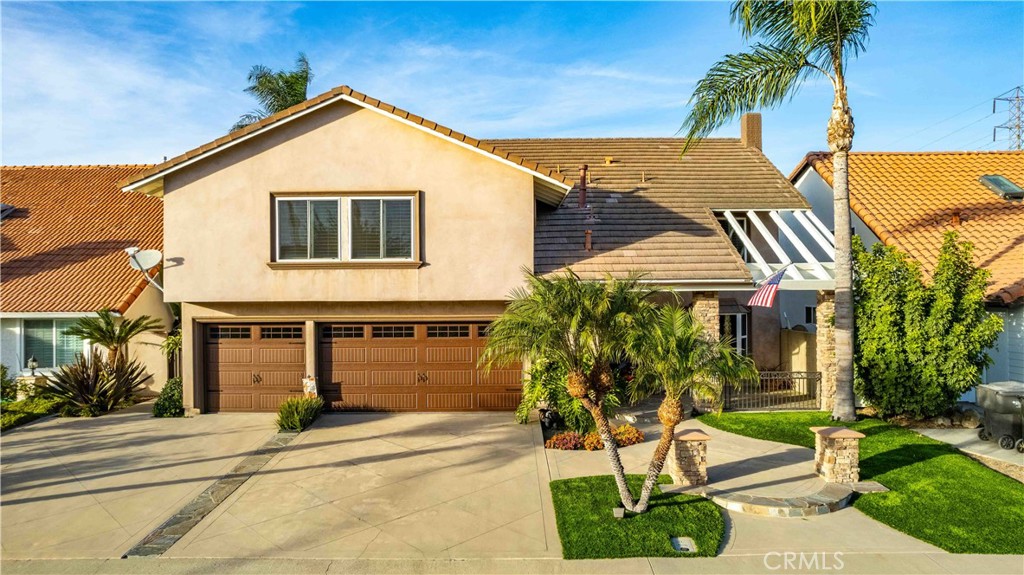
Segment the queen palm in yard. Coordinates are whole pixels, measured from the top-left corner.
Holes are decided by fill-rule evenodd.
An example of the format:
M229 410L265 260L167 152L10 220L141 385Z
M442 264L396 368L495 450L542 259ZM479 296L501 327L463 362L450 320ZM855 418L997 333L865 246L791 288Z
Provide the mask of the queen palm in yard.
M851 56L856 57L866 46L868 30L874 21L875 3L862 0L739 0L732 5L732 21L738 22L745 38L761 38L746 52L728 55L713 66L697 86L691 100L693 107L682 128L688 139L684 150L740 114L759 108L777 107L792 97L805 82L813 78L824 78L832 85L834 99L827 127L827 142L833 157L834 231L836 246L835 327L837 374L833 417L842 420L854 420L853 381L853 332L851 241L848 180L848 153L852 147L854 124L847 96L846 66Z
M487 368L543 358L561 365L568 374L566 381L567 392L587 409L593 417L614 475L623 506L630 511L633 507L633 499L625 479L625 474L604 408L605 398L615 388L611 363L620 359L631 332L647 322L654 310L649 298L655 291L641 282L639 276L601 281L584 281L570 271L554 277L543 277L527 272L525 287L514 290L505 312L490 325L487 345L479 360Z
M724 385L737 385L741 380L757 378L757 372L751 359L737 352L732 341L712 339L702 324L693 317L691 312L674 305L667 305L658 309L645 326L631 331L626 348L627 355L634 364L635 372L631 393L635 399L663 391L665 395L657 413L662 426L662 433L652 458L639 500L632 509L639 514L647 510L653 489L662 471L674 437L676 427L683 419L683 397L688 393L695 398L719 404Z
M244 90L257 100L261 107L242 116L231 129L232 132L238 130L306 100L308 87L313 77L309 62L304 53L299 53L295 69L290 71L282 70L275 72L263 65L255 65L248 74L249 86Z
M124 354L127 358L129 341L136 336L145 332L165 329L160 321L147 315L142 315L135 319L117 318L111 310L106 309L98 312L95 317L84 317L79 319L70 327L65 330L65 334L79 337L88 341L93 344L103 347L107 350L107 364L112 366L118 364L119 355Z

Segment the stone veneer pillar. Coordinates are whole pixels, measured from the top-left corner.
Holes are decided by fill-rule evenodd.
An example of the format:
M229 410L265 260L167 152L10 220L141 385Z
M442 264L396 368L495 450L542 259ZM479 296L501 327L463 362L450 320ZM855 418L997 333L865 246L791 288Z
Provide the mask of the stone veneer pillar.
M703 325L709 334L716 340L720 337L719 309L718 292L694 292L692 298L692 311L697 320Z
M812 427L811 431L815 433L815 472L827 482L832 483L855 483L859 481L859 439L866 437L862 433L843 427Z
M836 390L837 368L835 349L835 328L834 324L835 306L835 296L834 291L819 291L817 295L816 323L816 370L821 373L821 383L818 393L820 409L824 411L833 411Z
M708 483L706 455L707 451L707 442L711 437L698 429L688 429L677 432L671 446L668 460L669 468L669 474L675 484L687 486L702 486Z
M39 385L45 384L47 380L46 376L38 375L23 375L16 377L15 381L16 395L16 400L22 400L36 395Z

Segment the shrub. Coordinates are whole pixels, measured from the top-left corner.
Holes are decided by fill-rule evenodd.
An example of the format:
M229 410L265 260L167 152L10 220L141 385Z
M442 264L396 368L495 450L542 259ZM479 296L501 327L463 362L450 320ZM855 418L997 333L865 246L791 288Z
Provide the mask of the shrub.
M595 426L592 416L579 401L569 395L566 389L567 371L556 363L542 359L533 362L528 375L523 384L524 389L521 402L516 411L516 419L521 423L526 423L532 410L543 404L561 414L567 428L581 434L594 430ZM611 416L620 403L621 391L617 389L606 395L604 405L606 415Z
M182 391L182 381L180 377L176 377L168 379L153 406L153 415L156 417L182 417L184 413Z
M598 451L604 449L604 443L600 436L597 432L590 432L583 438L583 448L589 451Z
M7 402L12 402L16 400L17 396L17 389L15 379L10 377L7 366L3 364L0 364L0 401Z
M853 251L855 267L854 301L857 326L855 344L855 392L885 416L905 414L915 417L929 417L941 414L951 408L963 393L979 382L983 368L992 361L986 351L996 340L1002 328L1000 317L985 310L985 295L988 272L974 267L971 244L957 241L957 235L951 232L946 235L932 279L926 284L919 265L894 248L877 244L868 252L859 240L855 242Z
M106 364L99 351L94 349L88 355L78 354L72 363L62 366L38 386L43 393L62 400L65 405L61 411L62 415L94 416L104 413L132 400L136 392L140 391L150 376L146 375L144 369L136 360L128 361L124 355L119 356L113 365Z
M549 449L570 450L575 450L583 447L583 438L579 433L572 431L557 434L545 442L545 447Z
M279 431L301 431L313 423L321 413L324 405L323 399L319 397L295 397L287 400L281 404L277 421Z
M5 403L0 418L0 431L5 431L53 413L59 412L63 406L62 400L42 395L38 395L19 401Z
M644 433L628 423L614 429L612 434L618 446L623 447L638 444L644 442Z

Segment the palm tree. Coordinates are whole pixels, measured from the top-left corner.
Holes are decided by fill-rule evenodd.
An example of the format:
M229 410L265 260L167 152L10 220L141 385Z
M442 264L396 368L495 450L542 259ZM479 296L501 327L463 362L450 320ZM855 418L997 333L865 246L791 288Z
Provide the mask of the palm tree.
M832 154L836 252L835 313L835 341L837 373L833 418L848 421L855 418L853 387L853 330L851 244L848 179L848 153L852 147L854 124L847 96L846 66L850 57L855 57L867 46L868 30L874 22L875 2L862 0L738 0L731 6L732 21L739 23L744 38L762 38L749 51L729 55L715 64L697 85L691 100L693 106L681 129L686 132L687 141L684 152L701 138L740 114L754 109L777 107L792 97L806 80L821 76L831 83L835 97L827 127L827 141Z
M674 437L676 427L683 419L682 399L687 392L696 398L719 404L724 384L737 385L741 380L756 378L757 372L751 359L737 352L733 343L727 339L717 340L710 337L701 323L693 317L692 313L675 305L667 305L658 309L649 325L632 331L626 351L635 368L634 386L631 392L635 400L663 390L665 395L657 413L662 426L662 433L652 458L639 499L633 509L634 513L643 513L647 509L653 489L663 468Z
M605 397L615 388L611 363L620 359L629 334L647 321L654 309L650 300L655 291L641 282L637 274L618 281L610 277L602 282L581 280L575 273L568 271L560 275L545 278L526 271L526 286L514 290L504 313L491 324L487 345L479 361L486 368L545 358L562 366L568 374L566 382L567 392L591 413L609 459L623 506L628 510L633 510L633 499L625 479L625 474L604 408Z
M261 107L242 116L231 129L232 132L238 130L306 100L308 86L314 77L305 53L299 53L296 62L296 68L291 71L282 70L275 72L263 65L254 65L248 76L249 86L244 90L258 100Z
M122 353L127 357L129 341L136 336L145 332L165 329L160 321L147 315L142 315L135 319L119 318L109 309L99 310L95 317L86 317L80 318L70 327L65 330L66 335L76 336L103 347L107 350L107 364L112 366L117 364L119 357Z

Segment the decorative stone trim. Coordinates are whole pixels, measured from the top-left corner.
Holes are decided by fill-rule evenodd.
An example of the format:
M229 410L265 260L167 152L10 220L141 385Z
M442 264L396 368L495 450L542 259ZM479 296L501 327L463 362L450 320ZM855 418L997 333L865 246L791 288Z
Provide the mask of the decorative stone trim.
M22 375L15 378L16 386L16 400L23 400L35 396L39 385L46 384L47 378L42 375Z
M816 316L817 320L816 331L816 368L821 374L821 381L818 395L820 403L820 409L824 411L832 411L834 406L836 388L837 368L835 349L835 328L834 324L835 306L835 296L834 291L818 291L817 296Z
M761 516L782 518L815 516L837 511L849 505L854 491L846 485L827 484L817 492L806 496L781 498L752 495L710 489L703 495L721 507L734 512Z
M692 312L695 318L702 324L709 335L715 340L720 339L719 307L718 292L694 292L692 296Z
M811 431L815 433L815 472L827 482L834 483L853 484L859 482L859 439L864 438L865 434L843 427L811 427Z
M671 445L669 457L669 473L675 484L685 486L702 486L708 484L706 456L707 452L707 441L712 437L697 429L687 429L677 432Z

